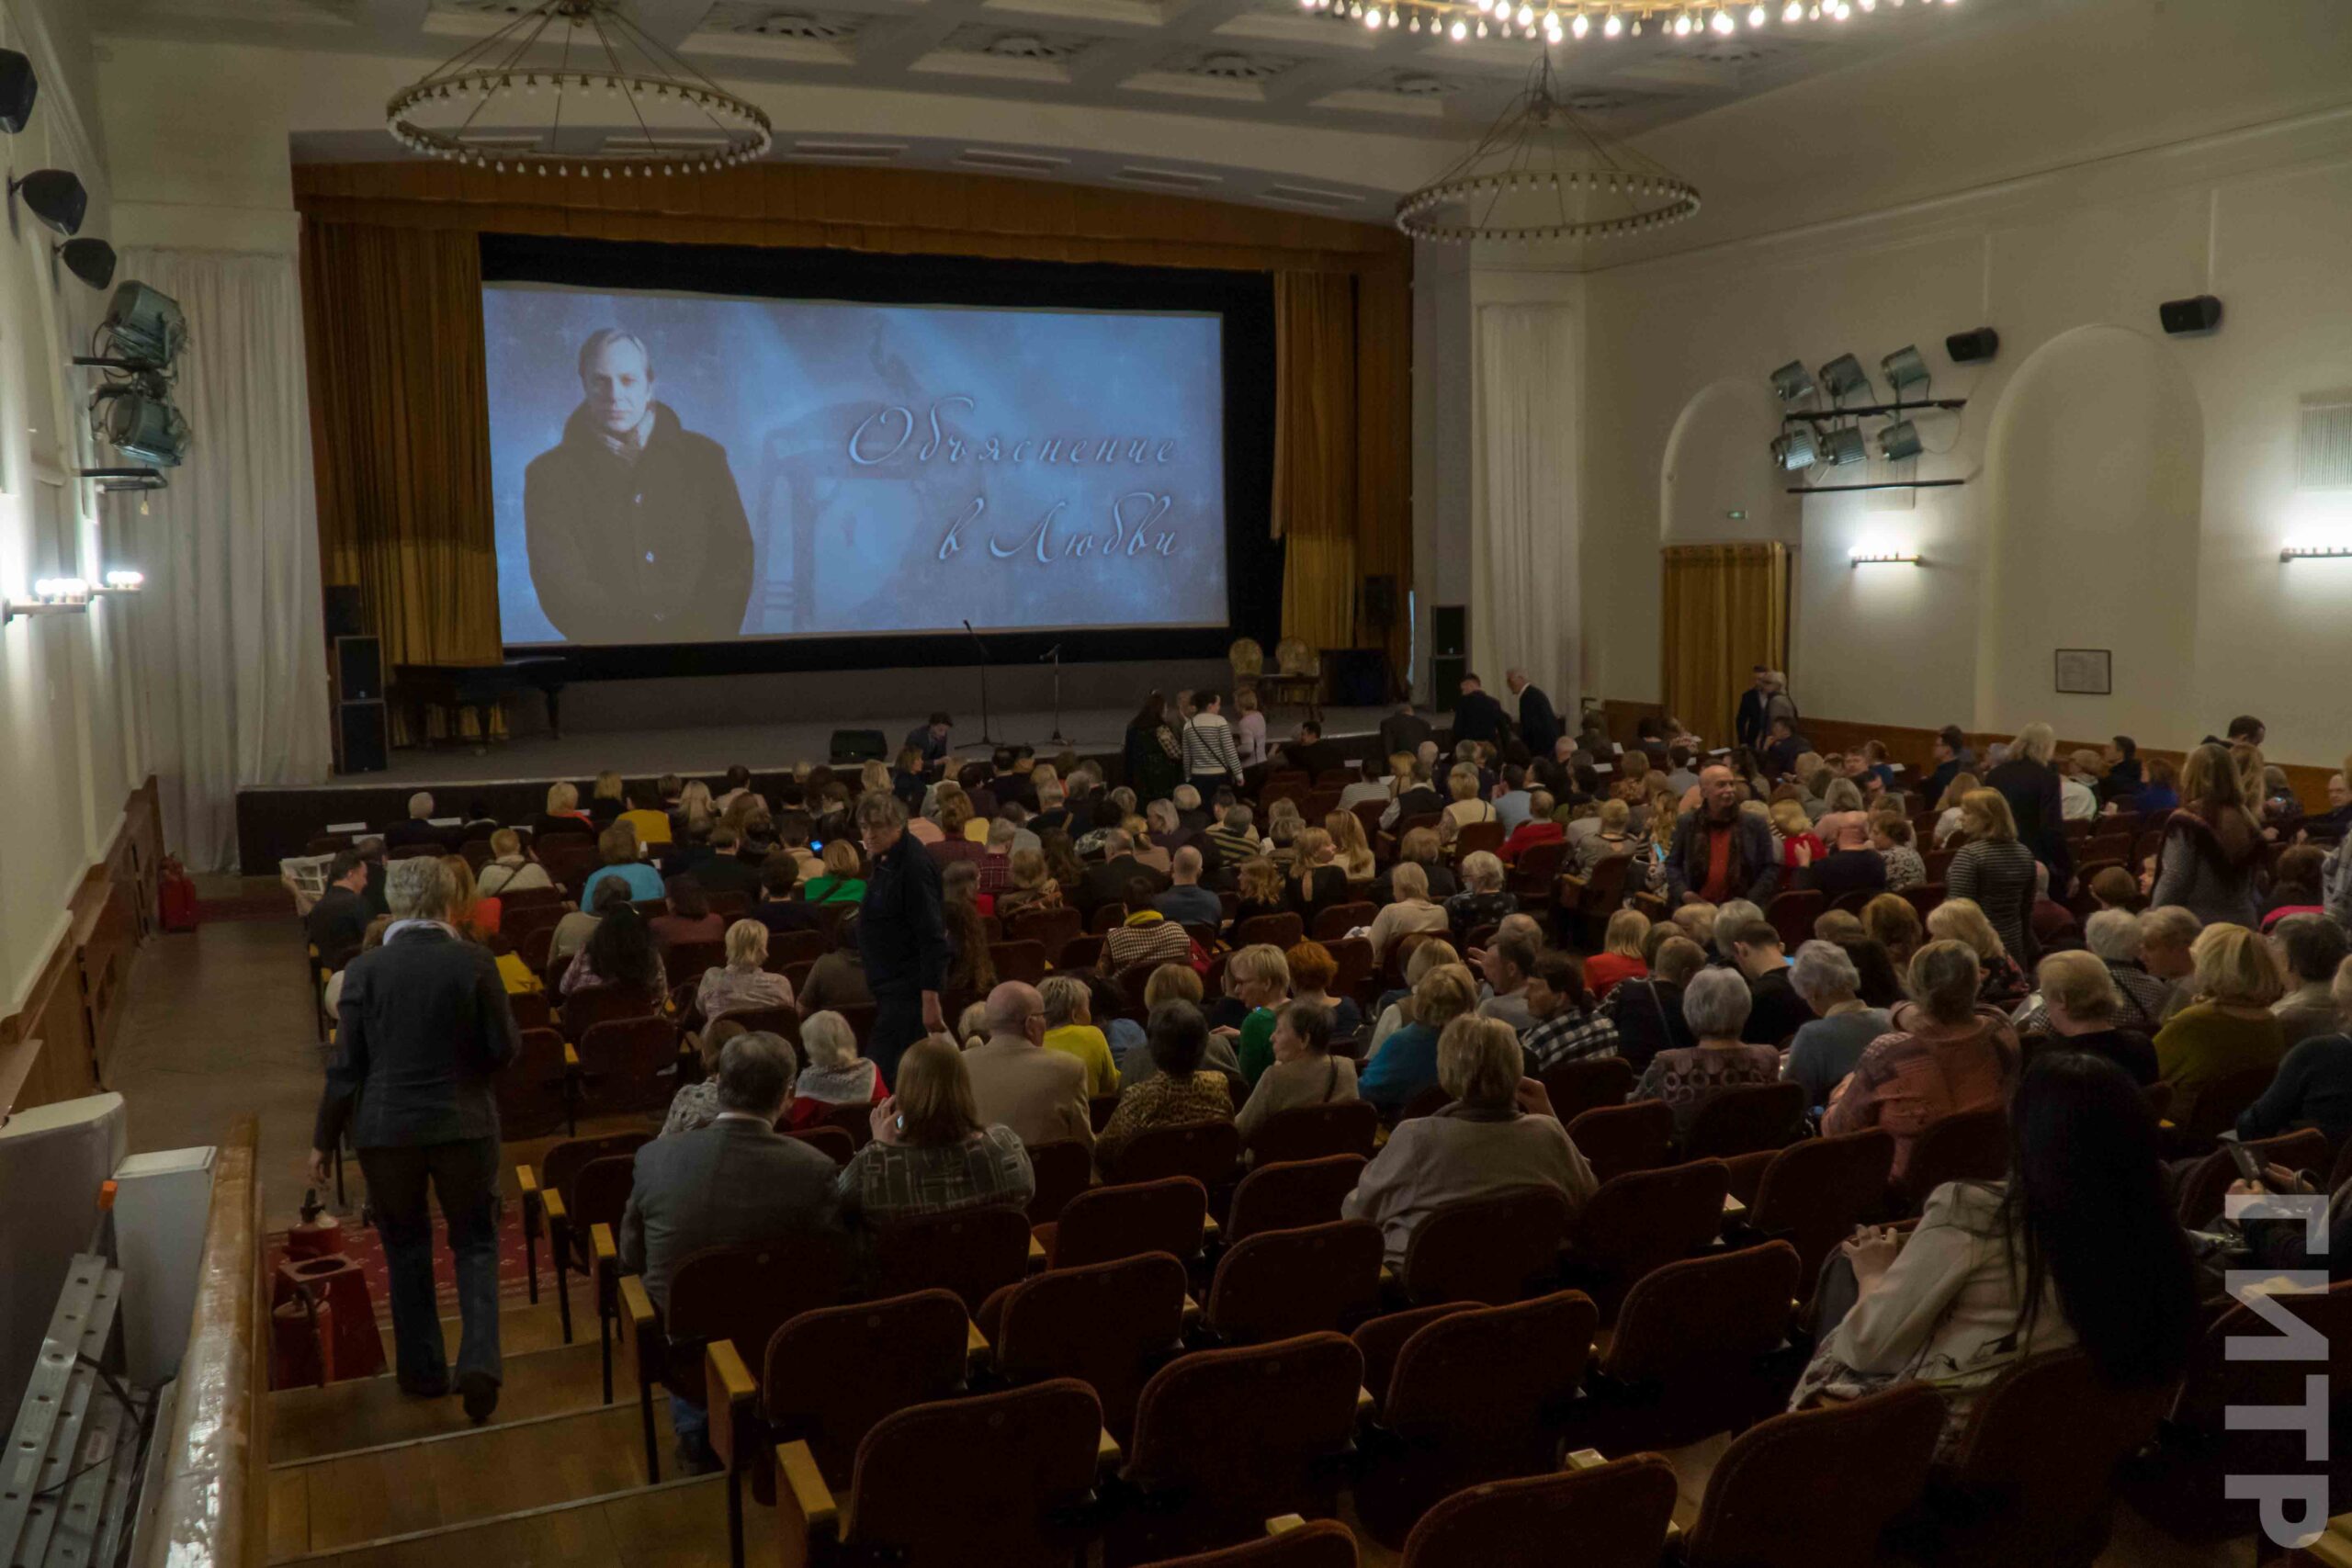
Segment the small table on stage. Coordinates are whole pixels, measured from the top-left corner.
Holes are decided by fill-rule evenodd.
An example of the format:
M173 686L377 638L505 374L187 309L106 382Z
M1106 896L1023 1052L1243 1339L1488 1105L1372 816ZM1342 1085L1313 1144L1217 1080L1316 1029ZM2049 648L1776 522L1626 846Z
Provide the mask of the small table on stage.
M503 699L526 689L537 689L545 695L551 733L560 739L560 694L569 676L568 662L560 657L545 656L509 660L500 664L471 666L401 665L395 668L392 689L419 714L415 734L423 735L422 709L440 708L448 716L447 737L459 739L461 714L469 709L475 712L481 739L488 740L492 731L492 716Z

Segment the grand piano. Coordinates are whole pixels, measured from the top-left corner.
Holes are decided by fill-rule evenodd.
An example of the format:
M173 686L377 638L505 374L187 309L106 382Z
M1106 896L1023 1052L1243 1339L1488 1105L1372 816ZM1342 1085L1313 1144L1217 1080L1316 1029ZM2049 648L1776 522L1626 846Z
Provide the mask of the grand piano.
M445 733L454 739L461 733L460 715L470 708L477 715L479 734L486 739L492 733L492 714L505 698L530 688L544 694L551 732L560 739L560 694L569 677L569 662L559 655L510 659L499 664L467 666L402 664L395 667L391 686L395 698L410 705L413 721L410 733L417 737L427 733L422 718L424 709L439 708L447 717Z

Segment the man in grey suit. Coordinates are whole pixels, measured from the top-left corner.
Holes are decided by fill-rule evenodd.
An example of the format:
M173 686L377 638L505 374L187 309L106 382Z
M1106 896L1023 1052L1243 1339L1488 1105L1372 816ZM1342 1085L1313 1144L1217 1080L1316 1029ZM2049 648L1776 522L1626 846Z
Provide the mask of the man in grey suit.
M311 1181L324 1185L330 1152L348 1131L367 1182L368 1203L386 1250L400 1388L422 1398L446 1395L449 1380L434 1280L428 1182L441 1207L454 1259L462 1330L456 1381L469 1416L479 1425L495 1409L502 1373L498 1315L498 1185L501 1141L492 1076L514 1056L520 1039L493 957L486 948L462 939L448 922L455 881L436 857L413 857L391 863L386 874L387 902L394 919L379 949L359 953L345 970L334 1058L328 1068L310 1158Z
M718 1069L718 1116L707 1127L656 1138L635 1155L633 1188L623 1217L618 1247L623 1267L640 1272L650 1299L666 1311L670 1279L679 1262L706 1248L757 1242L836 1225L837 1170L831 1159L804 1142L782 1136L773 1127L792 1099L798 1066L792 1045L773 1033L752 1032L727 1042ZM682 1461L695 1470L711 1467L707 1409L673 1396L672 1412Z

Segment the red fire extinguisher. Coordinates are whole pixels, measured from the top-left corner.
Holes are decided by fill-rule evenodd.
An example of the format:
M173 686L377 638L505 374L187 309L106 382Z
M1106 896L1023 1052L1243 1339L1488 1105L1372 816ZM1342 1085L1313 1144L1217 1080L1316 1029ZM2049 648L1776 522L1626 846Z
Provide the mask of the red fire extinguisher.
M200 922L196 886L176 857L167 856L161 862L158 885L159 918L163 929L168 932L193 931Z

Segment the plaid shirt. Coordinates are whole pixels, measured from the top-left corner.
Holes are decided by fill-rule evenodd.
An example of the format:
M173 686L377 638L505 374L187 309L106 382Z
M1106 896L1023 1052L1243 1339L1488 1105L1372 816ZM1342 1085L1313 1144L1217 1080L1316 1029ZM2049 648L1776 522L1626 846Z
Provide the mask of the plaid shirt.
M1568 1062L1617 1055L1619 1038L1614 1023L1597 1010L1587 1015L1566 1007L1553 1016L1537 1021L1521 1038L1521 1046L1536 1074Z
M998 1206L1025 1207L1034 1193L1034 1177L1025 1148L1009 1128L997 1124L950 1145L920 1146L873 1142L865 1146L839 1177L839 1191L844 1213L861 1215L868 1224L881 1224L966 1209Z
M995 895L1007 891L1011 886L1010 856L990 852L978 862L978 890L984 895Z

